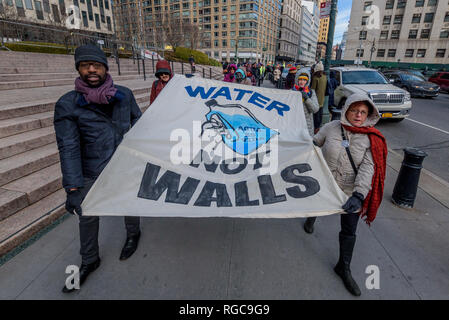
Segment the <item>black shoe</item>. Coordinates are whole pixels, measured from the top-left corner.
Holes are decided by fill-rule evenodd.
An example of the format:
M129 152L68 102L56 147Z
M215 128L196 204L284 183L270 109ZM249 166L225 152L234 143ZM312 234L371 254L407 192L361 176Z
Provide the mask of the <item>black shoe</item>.
M126 260L127 259L136 251L141 233L139 232L137 235L129 237L127 237L125 244L121 252L120 258L118 259L122 260Z
M343 281L344 284L346 288L352 295L356 296L360 296L361 292L359 287L353 278L351 274L350 269L344 266L343 264L337 263L337 264L334 268L334 270L340 277Z
M99 267L101 262L100 258L99 257L96 261L90 264L81 264L81 266L79 269L79 278L80 286L84 283L90 273L94 271ZM68 293L72 292L76 290L75 288L69 289L65 285L62 290L63 293Z
M313 233L314 229L314 224L316 220L316 217L309 217L308 219L307 217L305 224L304 223L304 228L305 232L309 233L309 234Z

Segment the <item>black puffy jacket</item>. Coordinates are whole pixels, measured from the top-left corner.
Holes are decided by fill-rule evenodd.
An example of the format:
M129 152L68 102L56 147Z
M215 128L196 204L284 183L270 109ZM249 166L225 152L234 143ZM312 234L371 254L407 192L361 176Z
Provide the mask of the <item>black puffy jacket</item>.
M130 89L116 85L118 92L109 105L103 106L112 108L112 118L108 117L97 105L87 103L82 94L72 91L62 96L55 105L54 124L61 163L61 167L63 178L63 187L66 189L83 186L83 177L97 178L109 161L126 132L135 124L142 114Z

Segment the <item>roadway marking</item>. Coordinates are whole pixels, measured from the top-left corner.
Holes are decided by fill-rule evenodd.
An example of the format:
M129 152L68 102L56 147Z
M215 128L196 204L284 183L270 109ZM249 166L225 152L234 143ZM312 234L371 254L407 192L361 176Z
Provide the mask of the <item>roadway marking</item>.
M449 135L449 132L435 127L418 121L408 118L405 119L422 125L436 130L444 133Z

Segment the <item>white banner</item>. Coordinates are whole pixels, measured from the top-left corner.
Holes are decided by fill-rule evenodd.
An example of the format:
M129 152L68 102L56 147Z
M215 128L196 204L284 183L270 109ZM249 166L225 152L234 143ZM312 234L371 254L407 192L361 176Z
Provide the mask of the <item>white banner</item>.
M308 133L302 103L302 98L299 92L241 85L195 77L189 78L176 74L161 92L155 101L126 135L110 161L93 186L82 205L84 215L184 217L229 217L278 218L319 216L342 212L341 206L348 198L336 184L319 149L314 146Z

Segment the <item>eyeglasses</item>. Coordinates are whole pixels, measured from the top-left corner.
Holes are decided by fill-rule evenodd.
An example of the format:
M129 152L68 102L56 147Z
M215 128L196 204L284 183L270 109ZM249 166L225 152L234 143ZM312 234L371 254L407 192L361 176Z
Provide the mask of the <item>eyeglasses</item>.
M161 72L163 73L159 73L159 76L170 76L170 74L169 73Z
M89 69L91 65L92 66L97 70L103 67L104 65L102 63L96 62L80 62L79 67L81 69Z
M363 116L367 116L368 112L367 112L364 110L361 111L356 109L350 109L349 112L353 114L359 114L359 113Z

